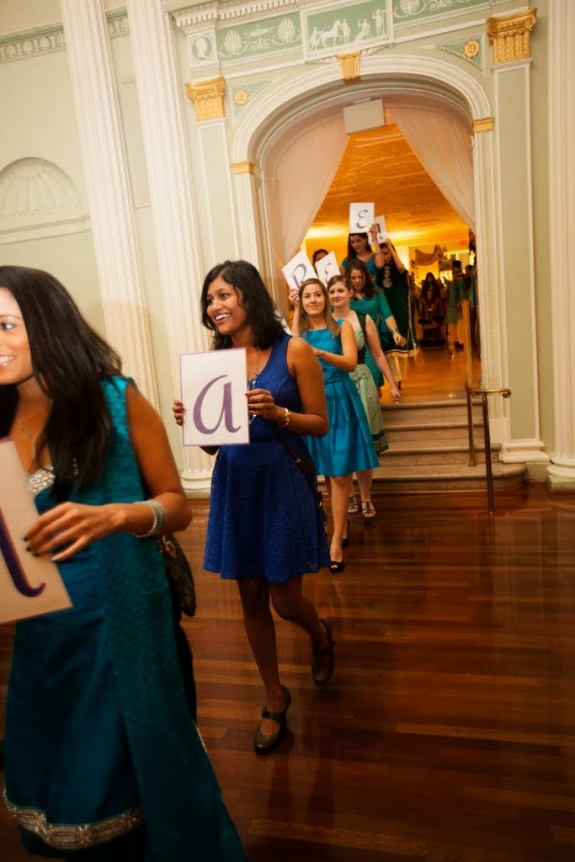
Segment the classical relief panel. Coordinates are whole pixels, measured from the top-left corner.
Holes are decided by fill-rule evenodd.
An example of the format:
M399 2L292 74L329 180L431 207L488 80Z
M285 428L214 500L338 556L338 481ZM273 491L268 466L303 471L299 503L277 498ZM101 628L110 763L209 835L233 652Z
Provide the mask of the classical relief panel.
M302 38L299 14L293 13L287 15L267 18L220 30L216 33L218 54L221 60L248 59L301 47Z
M382 45L391 41L392 33L390 8L387 0L369 0L371 1L352 5L348 4L318 12L313 11L302 13L305 23L306 36L305 37L306 53L308 57L334 53L334 48L339 53L349 49L357 50Z
M435 47L442 51L462 59L479 69L484 70L485 66L485 56L484 37L482 33L477 35L463 39L442 43L438 43Z
M397 24L416 22L453 12L460 12L469 10L476 6L486 6L485 0L393 0L393 14L394 20Z

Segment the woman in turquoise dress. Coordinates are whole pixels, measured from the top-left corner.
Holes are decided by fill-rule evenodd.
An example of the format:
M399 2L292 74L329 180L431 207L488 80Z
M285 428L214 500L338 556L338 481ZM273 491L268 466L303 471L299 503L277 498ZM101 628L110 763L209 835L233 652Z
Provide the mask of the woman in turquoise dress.
M286 732L286 714L291 702L291 694L280 678L272 605L279 617L297 624L310 638L312 679L316 685L324 685L333 674L335 660L330 622L319 618L313 603L303 594L303 576L328 566L329 558L322 516L317 500L314 476L304 473L306 465L313 469L305 442L327 433L327 412L321 371L307 343L284 332L271 298L255 266L242 260L219 263L205 277L201 298L203 325L214 334L214 349L244 348L246 355L247 396L250 419L250 445L226 445L219 448L213 473L204 562L205 569L237 583L243 610L245 630L265 689L266 701L253 741L256 754L269 755L281 742ZM174 414L179 425L186 419L182 402L174 403Z
M329 432L325 437L308 439L308 447L318 472L325 477L331 500L333 527L330 549L331 561L330 569L334 574L344 570L343 549L346 543L347 509L354 471L373 469L379 462L373 443L364 407L349 375L357 366L357 350L353 328L348 321L337 322L332 318L327 290L320 280L311 278L304 281L299 289L299 302L295 312L293 326L312 347L320 362L324 377L329 421Z
M365 232L348 234L347 251L346 257L341 262L341 270L344 271L351 261L358 260L362 261L365 265L374 284L378 274L379 268L382 264L382 257L377 242L377 226L373 225L370 229L369 233ZM373 251L371 243L376 246L376 252Z
M178 652L170 589L155 535L186 528L191 516L161 418L128 378L122 377L119 356L88 326L65 288L48 272L5 265L0 270L0 372L0 436L10 435L34 496L39 516L28 528L21 553L48 555L57 565L72 603L70 608L27 618L17 623L6 710L5 759L5 799L26 847L35 855L87 862L145 862L246 861L239 838L221 799L221 794L190 710Z
M353 260L345 269L345 283L354 294L349 306L355 311L369 315L378 329L382 323L391 331L394 342L400 344L403 340L397 327L397 323L391 311L384 295L374 284L364 263L360 260ZM383 377L368 348L365 355L365 360L372 375L378 390L383 384Z
M366 350L369 348L374 362L389 384L391 393L396 403L401 399L401 393L397 386L389 365L379 343L379 335L371 318L364 313L355 311L350 307L351 291L345 283L343 276L335 275L327 282L328 294L335 318L348 321L353 328L356 342L358 359L356 369L350 373L364 407L374 446L378 456L388 450L389 446L383 425L381 408L375 383L365 361ZM373 468L355 472L360 492L361 512L364 520L371 520L377 515L372 502L371 493L373 478ZM350 505L357 506L354 492L350 496Z

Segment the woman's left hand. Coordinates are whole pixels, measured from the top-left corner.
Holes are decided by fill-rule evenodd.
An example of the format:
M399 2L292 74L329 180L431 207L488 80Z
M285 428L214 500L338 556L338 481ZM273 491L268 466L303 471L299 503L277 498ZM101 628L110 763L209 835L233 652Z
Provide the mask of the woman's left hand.
M393 339L395 344L402 347L406 345L407 341L407 340L401 333L397 331L397 332L393 333Z
M39 556L50 554L53 561L58 562L66 560L93 542L109 535L120 529L122 504L111 504L96 506L66 502L57 506L40 516L28 531L25 540L27 544L26 551Z
M249 413L267 420L278 421L278 417L283 414L283 408L278 407L275 403L272 393L268 390L259 388L247 391L248 411Z
M395 384L390 385L390 391L395 403L399 402L401 398L401 392L397 386L397 384L393 383Z

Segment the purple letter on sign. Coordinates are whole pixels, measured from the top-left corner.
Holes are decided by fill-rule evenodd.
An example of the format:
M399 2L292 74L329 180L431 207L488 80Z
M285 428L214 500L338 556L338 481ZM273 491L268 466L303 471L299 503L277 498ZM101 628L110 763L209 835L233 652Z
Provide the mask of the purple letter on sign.
M34 597L40 594L46 588L44 583L37 587L32 587L27 580L22 566L19 560L5 521L0 510L0 552L4 559L7 569L18 592L27 597Z
M242 426L234 427L232 423L232 409L231 386L230 382L225 383L223 387L223 394L222 409L215 426L212 428L207 427L202 420L202 413L203 403L209 389L227 375L220 375L209 382L200 392L193 408L193 420L196 428L204 434L213 434L221 424L223 417L227 432L236 433Z

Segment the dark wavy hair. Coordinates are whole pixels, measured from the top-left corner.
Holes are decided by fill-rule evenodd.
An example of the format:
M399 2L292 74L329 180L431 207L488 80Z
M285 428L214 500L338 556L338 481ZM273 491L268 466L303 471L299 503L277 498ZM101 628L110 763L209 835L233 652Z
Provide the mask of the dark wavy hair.
M369 236L367 232L353 232L348 234L347 251L347 261L355 260L357 256L356 252L351 244L351 236L358 236L362 237L365 241L366 245L366 250L373 254L373 250L369 241Z
M0 285L12 294L21 311L29 342L34 376L43 392L52 400L50 416L37 446L48 445L55 476L53 491L58 500L66 498L74 484L80 489L92 486L101 476L112 434L112 422L107 402L101 384L102 380L121 373L121 358L87 323L69 293L55 277L45 271L19 266L0 266ZM0 437L9 435L18 403L17 385L0 385Z
M360 271L363 275L363 285L362 292L364 297L368 299L372 298L376 293L376 288L374 285L372 278L366 265L362 260L356 258L356 259L349 261L345 269L345 283L350 289L352 288L351 279L351 273L354 271Z
M207 297L208 288L216 278L220 277L240 295L239 305L246 310L248 324L252 329L255 347L266 349L281 339L285 332L273 301L256 267L244 260L232 261L228 260L213 267L204 279L201 295L202 324L214 333L213 342L213 349L224 349L233 347L231 337L220 335L216 326L207 313L208 304Z

